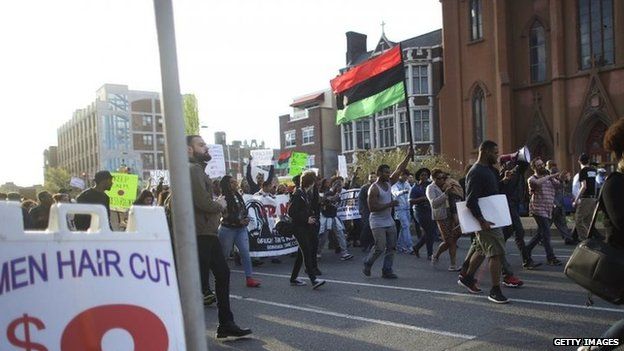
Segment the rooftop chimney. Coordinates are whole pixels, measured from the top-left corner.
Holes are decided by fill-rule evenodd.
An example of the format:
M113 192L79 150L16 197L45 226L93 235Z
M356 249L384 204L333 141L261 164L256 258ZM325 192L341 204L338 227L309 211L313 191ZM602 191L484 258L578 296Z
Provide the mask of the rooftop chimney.
M348 66L352 64L360 55L367 52L367 35L350 31L346 33L347 41L346 64Z

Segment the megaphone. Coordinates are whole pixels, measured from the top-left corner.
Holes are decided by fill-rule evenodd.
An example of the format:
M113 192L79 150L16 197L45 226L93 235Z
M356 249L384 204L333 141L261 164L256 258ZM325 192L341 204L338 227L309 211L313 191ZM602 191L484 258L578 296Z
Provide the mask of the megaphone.
M530 152L527 146L523 146L522 148L515 152L514 153L501 155L499 159L500 164L504 164L511 161L514 162L522 161L523 162L530 163L531 159L531 157Z

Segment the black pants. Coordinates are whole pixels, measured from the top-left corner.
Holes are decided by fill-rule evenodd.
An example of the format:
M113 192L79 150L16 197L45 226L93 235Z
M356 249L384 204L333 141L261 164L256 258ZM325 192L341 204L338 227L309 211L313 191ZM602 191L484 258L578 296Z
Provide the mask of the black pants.
M294 264L290 279L293 281L298 277L302 264L304 264L311 282L316 282L316 277L314 274L316 258L316 254L315 249L318 245L318 235L316 231L314 231L315 226L310 226L303 228L297 228L294 235L298 242L299 248L296 260Z
M197 237L201 284L202 292L209 291L209 274L211 270L215 278L215 290L217 301L219 325L230 325L234 323L233 315L230 308L229 290L230 284L230 271L224 256L220 242L216 235L203 235Z
M361 223L360 244L362 247L367 248L373 245L374 243L374 238L370 227L369 218L369 214L362 214Z
M512 221L512 225L503 228L503 232L505 241L507 241L513 234L515 243L523 259L523 262L526 262L530 259L529 250L527 250L526 245L524 239L525 233L518 210L519 206L516 202L512 201L508 201L509 208Z

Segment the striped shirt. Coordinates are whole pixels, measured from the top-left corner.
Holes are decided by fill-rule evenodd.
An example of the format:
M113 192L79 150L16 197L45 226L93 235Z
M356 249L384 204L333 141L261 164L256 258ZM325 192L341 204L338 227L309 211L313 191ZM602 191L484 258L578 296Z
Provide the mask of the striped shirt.
M552 218L552 213L554 205L555 194L556 194L555 186L559 182L553 178L547 180L539 179L542 177L537 177L534 175L528 179L529 191L531 195L529 210L532 215L548 218Z

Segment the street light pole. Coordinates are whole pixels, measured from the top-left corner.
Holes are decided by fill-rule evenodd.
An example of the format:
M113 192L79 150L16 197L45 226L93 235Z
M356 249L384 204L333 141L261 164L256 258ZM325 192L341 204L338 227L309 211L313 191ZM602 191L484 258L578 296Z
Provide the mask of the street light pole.
M176 256L176 263L185 332L186 350L197 351L206 351L207 347L204 314L199 276L198 256L188 160L183 119L182 101L180 92L173 12L171 0L154 0L155 15L159 46L162 87L162 102L165 120L166 150L170 168L170 183L174 194L172 198L173 228L175 233L173 237Z

